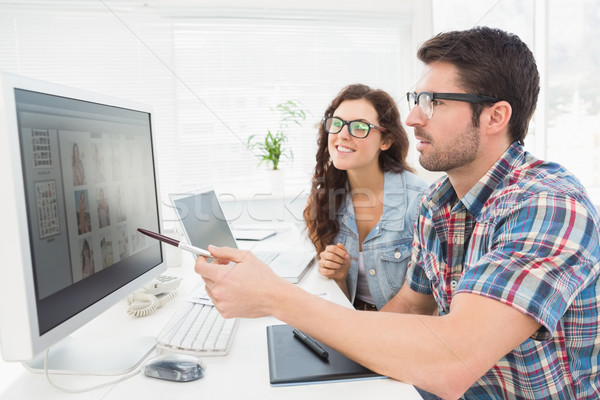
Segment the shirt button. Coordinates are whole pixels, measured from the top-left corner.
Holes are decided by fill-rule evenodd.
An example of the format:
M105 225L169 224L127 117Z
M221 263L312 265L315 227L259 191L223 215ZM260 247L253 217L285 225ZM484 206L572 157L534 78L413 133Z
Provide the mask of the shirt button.
M454 236L453 240L454 244L457 244L458 240L457 236Z
M454 289L455 289L457 285L457 281L455 280L453 280L449 283L451 284L451 288Z
M370 269L369 272L370 275L373 276L376 274L376 270L374 269Z
M394 255L395 258L398 259L401 257L401 253L398 251L396 251Z

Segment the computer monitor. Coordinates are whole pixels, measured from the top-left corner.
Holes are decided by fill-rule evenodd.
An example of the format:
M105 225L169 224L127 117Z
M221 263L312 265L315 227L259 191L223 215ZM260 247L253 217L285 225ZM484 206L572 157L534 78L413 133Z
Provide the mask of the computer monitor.
M159 232L161 216L155 158L151 107L146 105L0 72L0 173L2 185L0 259L0 345L5 361L31 360L48 348L69 342L64 339L166 269L166 264L160 243L137 232L138 226ZM68 360L57 360L57 369L70 369ZM107 358L125 349L112 348ZM136 351L128 342L125 352ZM151 347L153 343L147 341L139 347ZM85 346L98 349L94 342Z

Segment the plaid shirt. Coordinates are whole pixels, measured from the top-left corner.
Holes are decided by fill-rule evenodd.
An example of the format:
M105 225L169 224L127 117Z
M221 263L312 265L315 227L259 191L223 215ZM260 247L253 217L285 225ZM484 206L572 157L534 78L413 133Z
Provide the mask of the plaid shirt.
M464 394L464 399L598 399L600 391L600 306L597 299L600 294L600 220L582 185L561 166L536 159L515 142L475 186L459 201L447 177L435 183L422 202L416 228L412 259L406 280L414 291L435 296L441 316L449 312L453 295L457 293L473 293L491 298L514 307L543 325L535 334L502 358Z

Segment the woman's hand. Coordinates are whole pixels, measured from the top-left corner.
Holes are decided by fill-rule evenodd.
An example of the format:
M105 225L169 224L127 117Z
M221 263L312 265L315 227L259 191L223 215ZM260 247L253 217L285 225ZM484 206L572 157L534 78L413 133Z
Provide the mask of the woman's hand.
M350 256L344 246L340 242L336 245L328 245L323 252L321 252L319 256L320 258L318 264L320 274L326 277L335 280L339 284L343 282L345 287L345 280L349 270L351 261L350 260Z

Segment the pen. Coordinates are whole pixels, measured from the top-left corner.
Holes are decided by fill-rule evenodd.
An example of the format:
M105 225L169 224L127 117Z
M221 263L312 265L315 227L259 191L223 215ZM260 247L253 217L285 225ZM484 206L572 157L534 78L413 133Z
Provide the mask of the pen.
M312 351L318 356L324 360L328 360L329 356L328 352L322 348L318 342L309 336L305 334L297 329L293 329L294 336L298 339Z
M142 233L153 238L161 241L184 250L194 253L197 255L201 255L205 257L212 257L212 255L206 250L183 243L177 240L158 233L153 232L142 228L138 228L137 230Z

